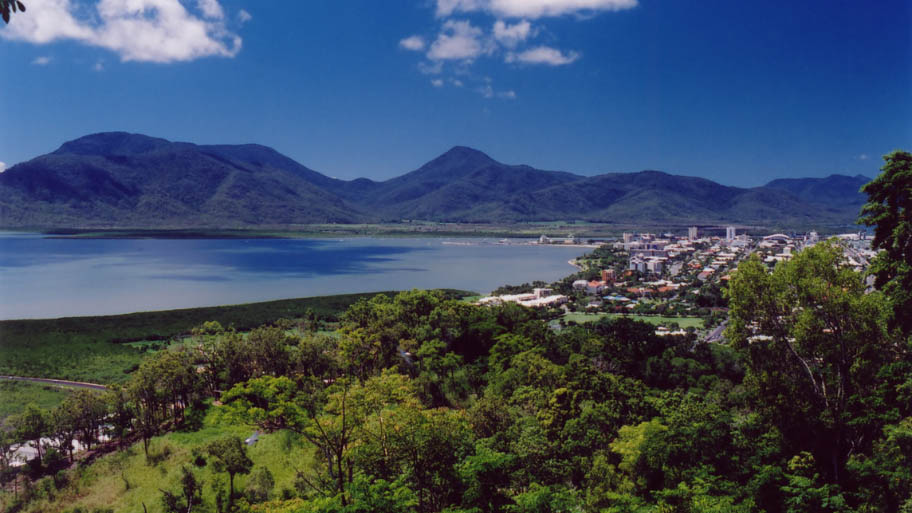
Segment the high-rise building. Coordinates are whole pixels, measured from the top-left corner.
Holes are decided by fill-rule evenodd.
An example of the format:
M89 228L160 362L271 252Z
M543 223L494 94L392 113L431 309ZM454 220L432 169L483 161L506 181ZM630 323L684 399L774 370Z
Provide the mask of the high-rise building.
M735 239L736 237L736 230L734 226L728 226L726 229L726 240L730 241Z
M698 230L696 226L693 226L688 228L688 239L692 241L696 240L698 237Z
M623 241L626 245L627 244L631 242L633 237L633 234L628 232L624 232L623 235Z

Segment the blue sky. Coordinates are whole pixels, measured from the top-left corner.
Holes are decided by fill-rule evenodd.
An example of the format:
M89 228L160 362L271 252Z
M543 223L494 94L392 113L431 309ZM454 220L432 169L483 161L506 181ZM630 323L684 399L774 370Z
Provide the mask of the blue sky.
M836 0L741 2L726 0L435 0L363 1L189 0L23 0L28 9L0 31L0 161L7 166L56 149L64 141L98 131L121 130L198 143L259 143L271 146L313 169L334 177L386 179L410 171L455 145L474 146L500 161L586 174L654 169L709 178L728 185L755 186L780 177L825 176L832 173L877 175L883 153L912 146L912 4L906 0Z

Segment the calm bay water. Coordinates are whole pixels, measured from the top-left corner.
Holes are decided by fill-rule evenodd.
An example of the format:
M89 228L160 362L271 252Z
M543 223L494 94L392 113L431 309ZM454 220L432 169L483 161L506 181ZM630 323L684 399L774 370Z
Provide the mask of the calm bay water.
M38 235L0 233L0 319L31 318L110 314L201 306L208 306L345 293L422 288L453 288L486 293L503 284L518 284L535 280L553 281L575 271L567 262L587 251L583 248L495 244L496 239L384 239L361 238L341 239L175 240L153 239L47 239Z

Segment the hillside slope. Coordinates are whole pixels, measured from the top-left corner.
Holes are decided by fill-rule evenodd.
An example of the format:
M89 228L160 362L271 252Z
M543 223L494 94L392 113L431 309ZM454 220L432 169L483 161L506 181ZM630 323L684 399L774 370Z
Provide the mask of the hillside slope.
M254 145L234 146L200 146L188 143L176 143L140 135L121 133L105 133L87 136L64 144L54 152L14 166L0 175L0 217L4 226L77 227L143 227L166 228L206 227L240 227L335 222L341 223L362 222L372 219L337 196L314 183L326 178L268 148Z
M765 187L787 191L799 198L809 202L860 207L866 200L866 195L860 192L860 188L872 179L862 175L849 176L834 174L824 178L801 178L779 179L769 182Z
M257 145L198 145L118 132L89 135L66 143L52 153L18 164L0 175L0 227L65 228L226 228L281 227L319 223L354 223L411 220L482 223L577 220L651 224L736 223L784 226L817 224L844 225L853 223L864 199L857 189L869 179L862 176L774 180L762 188L728 187L706 179L649 171L604 174L588 177L565 172L539 170L526 165L505 165L474 149L457 146L411 172L379 183L365 178L348 181L334 179L310 169L268 147Z

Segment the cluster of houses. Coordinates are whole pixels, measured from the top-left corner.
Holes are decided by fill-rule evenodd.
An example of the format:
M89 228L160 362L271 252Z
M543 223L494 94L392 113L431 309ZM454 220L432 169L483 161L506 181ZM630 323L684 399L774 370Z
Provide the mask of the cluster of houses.
M818 242L820 238L816 232L799 235L774 234L759 238L752 238L729 225L724 236L703 233L696 227L689 228L685 237L668 234L658 235L650 233L624 233L622 239L607 246L622 258L626 255L626 265L614 264L614 268L601 269L599 279L577 280L572 283L572 290L588 296L586 309L600 309L608 303L615 312L619 309L640 311L654 299L665 298L686 311L697 310L696 306L689 303L693 288L701 283L714 283L728 281L729 272L736 267L739 261L755 251L768 263L789 259L800 250ZM477 301L478 305L492 305L510 302L534 308L561 306L572 300L547 288L536 288L530 293L484 297ZM873 254L868 247L863 234L848 234L838 237L849 242L846 251L848 262L855 267L865 267ZM579 240L571 234L567 239L542 237L536 242L540 244L578 244Z
M717 237L699 237L698 227L689 227L687 238L668 235L662 238L647 233L635 235L631 233L624 233L622 242L615 243L615 247L625 251L629 254L628 270L659 276L665 274L676 276L689 265L689 270L701 267L707 256L714 257L709 265L697 275L703 282L710 277L718 268L735 260L742 251L750 247L751 239L745 235L737 235L735 227L726 227L726 235L724 239ZM690 254L693 258L687 259Z

